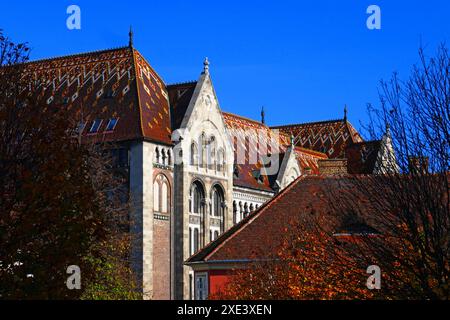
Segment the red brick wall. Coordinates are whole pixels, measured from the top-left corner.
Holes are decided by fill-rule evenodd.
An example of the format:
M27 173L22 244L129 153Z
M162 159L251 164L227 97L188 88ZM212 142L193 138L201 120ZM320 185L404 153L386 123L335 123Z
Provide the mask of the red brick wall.
M170 222L154 219L154 225L153 250L154 258L153 263L154 267L153 280L154 300L170 300L170 272L171 268L170 263Z

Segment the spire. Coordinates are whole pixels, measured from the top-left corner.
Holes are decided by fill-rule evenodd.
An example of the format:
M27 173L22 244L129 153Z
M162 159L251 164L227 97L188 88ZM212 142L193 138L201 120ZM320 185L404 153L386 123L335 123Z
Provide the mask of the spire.
M347 105L345 105L344 112L344 121L347 121L348 119L348 109Z
M294 149L295 143L295 138L293 134L291 136L291 147L293 147Z
M204 64L204 69L203 74L209 74L209 67L210 63L209 62L208 57L206 57L203 64Z
M263 105L261 112L261 123L264 124L265 124L265 109Z
M133 48L133 40L134 34L132 28L132 26L130 26L129 37L129 47L132 48Z

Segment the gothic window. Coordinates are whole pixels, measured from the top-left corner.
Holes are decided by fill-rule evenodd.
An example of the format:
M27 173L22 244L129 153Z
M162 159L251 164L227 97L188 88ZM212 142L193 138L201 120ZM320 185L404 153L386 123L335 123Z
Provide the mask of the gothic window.
M168 213L168 198L169 200L168 193L168 188L167 183L164 182L162 185L162 189L161 196L162 200L161 211L163 213Z
M233 204L233 220L234 224L237 224L239 222L238 219L238 210L236 201L234 201Z
M199 251L200 242L199 233L199 229L195 228L197 229L194 229L193 250L194 254L195 253Z
M217 171L220 172L224 171L225 165L225 156L223 148L218 151L217 158Z
M199 165L198 164L198 150L197 146L194 141L191 145L190 160L190 165L195 166Z
M252 203L250 206L250 212L253 212L254 210L254 206Z
M206 150L207 146L206 137L204 133L203 133L200 138L200 147L199 164L202 168L203 167L206 165Z
M224 198L222 189L218 186L214 186L211 197L212 203L212 214L214 217L218 217L222 218L224 209L223 206L224 202Z
M159 148L156 148L155 155L155 162L159 164L160 162L160 152Z
M214 233L214 240L217 240L219 237L219 233L220 232L216 231Z
M154 193L153 191L154 199L154 212L159 212L160 206L160 197L159 190L160 192L159 184L156 180L154 183Z
M164 175L158 175L154 182L154 189L153 193L154 199L154 212L163 213L170 213L170 205L171 201L170 196L169 182Z
M172 158L171 151L168 151L167 153L168 161L168 165L171 166L172 164Z
M249 212L249 208L248 203L245 203L244 208L244 218L246 218L248 216Z
M190 212L196 214L201 214L203 210L202 209L202 203L204 199L204 195L203 188L200 184L200 183L197 182L192 185L190 193L191 203L190 208Z
M166 165L167 156L166 154L166 150L163 149L162 152L162 164L165 165Z

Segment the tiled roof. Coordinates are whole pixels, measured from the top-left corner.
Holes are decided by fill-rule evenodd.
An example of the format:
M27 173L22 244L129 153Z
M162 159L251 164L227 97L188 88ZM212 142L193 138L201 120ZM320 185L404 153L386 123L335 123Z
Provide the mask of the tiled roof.
M234 180L234 184L238 186L269 191L274 191L274 183L277 175L271 175L261 180L255 179L255 173L259 172L262 167L261 163L252 164L248 156L248 150L258 150L259 159L266 157L268 153L274 155L279 155L279 163L281 166L286 150L291 144L289 136L281 132L277 135L275 131L271 129L266 125L256 121L232 114L223 112L223 116L228 130L233 133L234 140L232 143L236 153L239 148L246 151L245 164L239 163L236 168L237 174ZM302 169L311 168L314 172L318 172L318 160L326 158L327 155L302 148L296 148L299 164ZM275 150L272 150L271 144L279 147Z
M171 143L170 113L167 93L163 81L138 52L131 47L120 48L55 58L31 62L24 65L24 76L38 89L43 90L40 96L48 105L65 106L73 111L74 122L85 123L83 134L88 139L98 141L120 141L138 139L147 139L167 144ZM89 135L89 130L95 119L103 121L97 133ZM112 132L106 132L106 126L111 118L120 119Z
M302 147L325 153L327 154L329 158L344 158L346 147L353 143L358 143L363 141L361 137L351 124L343 119L341 120L336 120L319 122L273 127L271 129L278 129L290 136L293 135L295 138L296 145Z
M305 176L298 179L269 202L238 224L232 228L202 250L187 260L187 263L210 262L243 261L265 259L276 253L280 246L284 235L296 218L306 217L311 214L318 215L335 215L325 195L332 190L338 192L347 178L341 177ZM362 226L368 227L362 220L358 225L336 225L335 231L339 233L360 230Z
M191 101L194 92L198 82L188 82L184 83L175 84L167 86L168 91L171 110L172 121L172 130L176 130L180 128L182 122Z

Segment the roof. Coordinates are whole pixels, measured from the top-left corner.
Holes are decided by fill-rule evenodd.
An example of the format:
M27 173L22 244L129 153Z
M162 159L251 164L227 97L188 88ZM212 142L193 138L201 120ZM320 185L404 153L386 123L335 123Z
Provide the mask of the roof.
M351 124L345 119L340 120L334 120L318 122L272 127L272 129L277 129L290 136L294 135L295 139L296 145L305 148L325 153L327 154L329 158L344 158L346 149L350 144L362 142L363 140L359 134Z
M303 176L299 178L283 191L240 223L236 225L202 250L187 260L186 264L199 263L208 263L228 261L242 261L267 259L278 250L286 231L290 229L293 219L314 214L332 215L333 211L325 194L331 190L338 192L348 177ZM353 221L346 224L343 219L343 224L333 230L337 233L347 233L353 231L372 230L367 223L361 220L357 224Z
M282 132L278 132L271 129L263 123L240 116L223 112L225 123L227 128L232 134L234 140L232 143L236 157L238 150L245 150L245 163L238 163L236 166L236 172L234 184L238 186L269 191L274 191L274 183L278 173L262 177L263 180L258 179L260 171L264 176L263 165L251 158L249 150L257 150L258 160L267 157L269 153L272 156L278 155L279 165L282 163L287 149L291 144L290 137ZM318 160L328 158L325 154L302 148L299 147L295 150L299 164L302 169L311 168L313 172L318 173Z
M346 152L346 157L348 161L348 172L351 174L370 174L374 173L377 161L380 151L382 143L381 141L370 141L366 142L356 143L347 147Z
M28 78L35 88L42 90L40 97L49 105L64 106L73 111L73 120L80 123L84 123L83 136L91 140L112 141L120 141L138 139L146 139L171 145L171 137L170 114L168 96L164 82L137 50L128 47L113 49L29 62L23 65L24 78ZM94 134L89 134L89 130L96 119L102 121L98 132ZM105 132L108 123L111 118L119 119L117 125L113 131Z

